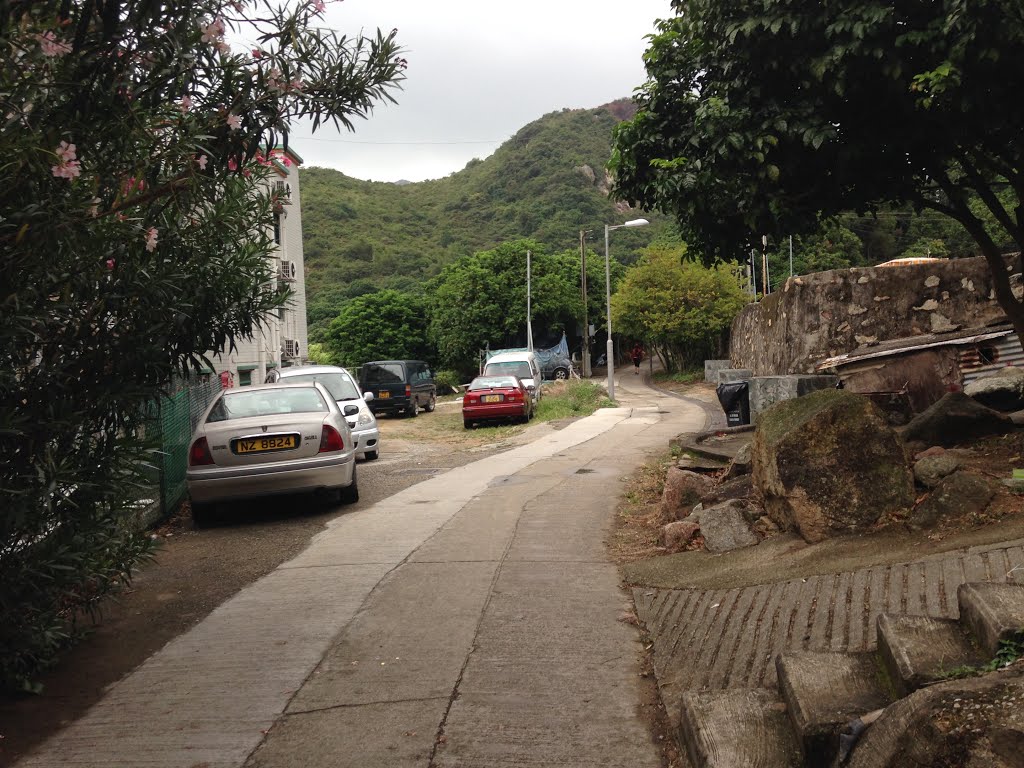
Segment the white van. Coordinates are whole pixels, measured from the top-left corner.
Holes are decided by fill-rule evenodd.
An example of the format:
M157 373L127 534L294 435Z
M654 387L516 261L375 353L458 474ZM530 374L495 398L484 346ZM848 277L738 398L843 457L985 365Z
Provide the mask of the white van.
M518 377L529 391L534 404L538 404L541 398L541 386L542 376L539 362L535 354L530 351L508 351L494 354L486 361L482 374L486 376L495 375L513 375Z

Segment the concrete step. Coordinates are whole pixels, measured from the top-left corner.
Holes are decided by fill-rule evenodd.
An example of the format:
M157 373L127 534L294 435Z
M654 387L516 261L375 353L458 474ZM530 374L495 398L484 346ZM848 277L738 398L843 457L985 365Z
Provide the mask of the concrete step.
M966 665L978 665L988 660L958 621L917 616L881 614L877 621L878 651L900 696L905 696L924 685L946 678L951 670Z
M974 635L982 649L991 658L997 654L1001 642L1024 637L1024 585L988 583L964 583L957 589L961 620Z
M884 670L875 654L801 651L779 655L776 660L779 688L803 751L806 766L825 766L831 763L839 748L839 733L852 721L867 713L887 706L894 697Z
M769 691L762 689L728 689L711 692L691 692L683 695L680 734L694 768L795 768L802 765L798 746L783 704Z

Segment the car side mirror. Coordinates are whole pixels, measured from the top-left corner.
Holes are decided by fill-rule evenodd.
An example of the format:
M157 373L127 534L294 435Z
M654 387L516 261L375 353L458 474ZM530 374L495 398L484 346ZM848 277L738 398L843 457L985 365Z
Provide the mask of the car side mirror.
M368 403L374 400L374 394L368 391L363 393L363 397L364 401Z
M359 406L350 404L344 406L343 410L344 416L356 416L359 412Z

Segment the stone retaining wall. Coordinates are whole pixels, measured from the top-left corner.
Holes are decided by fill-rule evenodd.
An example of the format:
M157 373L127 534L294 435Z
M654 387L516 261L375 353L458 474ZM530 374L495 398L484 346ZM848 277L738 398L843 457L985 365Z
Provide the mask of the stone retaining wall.
M967 328L982 328L994 322L1006 322L1005 314L995 301L989 268L983 257L900 266L840 269L787 279L782 289L745 308L732 324L730 356L733 368L751 368L756 376L815 373L815 366L823 360L878 341Z

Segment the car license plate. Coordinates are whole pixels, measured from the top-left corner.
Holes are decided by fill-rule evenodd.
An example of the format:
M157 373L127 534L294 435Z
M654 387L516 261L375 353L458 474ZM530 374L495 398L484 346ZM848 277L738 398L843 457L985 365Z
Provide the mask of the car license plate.
M486 403L497 403L503 401L503 395L494 394L490 395L483 395L481 398L481 402Z
M386 399L390 397L390 392L388 391L380 391L377 396L381 399Z
M298 444L298 435L274 435L272 436L238 439L233 442L234 452L239 455L272 452L296 448Z

